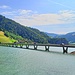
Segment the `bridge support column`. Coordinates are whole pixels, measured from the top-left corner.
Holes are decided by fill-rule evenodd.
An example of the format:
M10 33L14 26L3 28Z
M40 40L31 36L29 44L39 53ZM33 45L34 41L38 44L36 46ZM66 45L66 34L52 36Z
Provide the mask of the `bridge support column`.
M20 45L20 48L24 47L22 46L24 45Z
M18 47L18 45L15 45L15 47Z
M66 53L68 53L68 47L63 47L63 54Z
M11 46L14 47L14 45Z
M5 45L8 47L8 44Z
M8 47L11 47L10 43Z
M49 51L49 46L45 46L45 51Z
M9 45L9 47L12 47L12 45Z
M37 50L37 45L34 45L34 49Z
M26 45L26 49L29 49L29 45Z

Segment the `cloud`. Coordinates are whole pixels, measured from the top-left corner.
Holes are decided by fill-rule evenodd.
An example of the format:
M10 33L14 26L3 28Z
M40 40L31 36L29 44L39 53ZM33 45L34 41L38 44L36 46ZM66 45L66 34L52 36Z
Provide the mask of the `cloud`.
M25 16L28 15L26 16L31 15L37 13L36 11L34 12L31 10L26 10L18 9L20 10L9 11L1 12L2 15L7 15L20 16Z
M22 25L28 25L31 26L31 25L51 25L51 24L66 24L66 23L74 23L75 22L75 11L68 11L69 10L59 11L59 13L38 14L39 13L31 14L31 15L27 13L32 13L34 11L27 12L28 10L24 12L23 12L23 14L19 16L16 16L14 18L15 21L19 22L20 24L22 24ZM25 14L24 13L25 13ZM24 15L23 15L24 14Z
M72 11L70 11L66 10L64 11L60 11L61 15L60 13L61 17L61 20L65 22L66 23L75 23L75 11L70 10Z
M0 5L0 9L10 9L10 7L6 5L2 5L1 7Z
M24 25L44 25L55 24L59 24L61 22L59 20L60 16L56 14L32 14L34 15L22 16L17 16L13 19L16 21Z
M12 12L9 12L8 11L4 12L0 13L0 14L5 15L14 15L14 16L16 15Z
M34 12L31 10L25 10L19 9L18 11L20 15L24 15Z
M9 12L4 12L1 14L8 15L12 16L12 19L21 24L26 26L39 25L50 25L55 24L53 25L60 24L64 24L75 23L75 11L70 10L66 10L60 11L57 13L53 13L39 14L38 12L30 10L24 10L21 9L17 10Z

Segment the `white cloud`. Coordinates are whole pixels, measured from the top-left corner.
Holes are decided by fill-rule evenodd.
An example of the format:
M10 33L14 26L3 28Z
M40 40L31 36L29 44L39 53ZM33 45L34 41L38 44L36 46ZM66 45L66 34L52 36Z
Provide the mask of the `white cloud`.
M10 9L10 7L6 5L1 5L3 6L0 6L1 9Z
M0 14L5 15L14 15L15 16L13 12L9 12L8 11L4 12L0 13Z
M9 11L1 12L2 15L7 15L20 16L26 16L31 15L37 13L36 11L34 12L31 10L26 10L18 9L20 10Z
M58 24L62 22L63 23L62 21L59 21L60 15L54 14L34 14L32 15L27 17L23 16L18 16L13 19L20 23L24 25L45 25L54 24Z
M72 11L64 10L66 11L61 11L61 15L60 13L61 16L61 20L65 22L66 23L75 23L75 11L70 10Z
M13 15L12 19L19 23L23 25L29 26L34 25L47 25L56 24L54 25L58 24L62 24L75 23L75 11L70 10L72 11L66 10L60 11L57 13L53 13L43 14L39 14L35 11L29 10L23 10L19 9L19 10L8 12L4 12L1 14L10 15L10 16Z
M26 12L26 11L23 13L22 15L19 16L16 16L14 18L15 21L19 22L20 24L22 24L22 25L29 25L30 26L30 25L50 25L50 24L66 24L66 23L72 23L75 22L75 11L68 11L67 9L66 11L60 11L59 13L56 13L56 14L54 13L53 15L52 13L48 13L48 14L39 14L37 13L37 14L32 14L32 15L30 15L26 13L31 13L32 11ZM25 13L25 14L24 13ZM24 15L23 15L24 14Z
M20 10L22 9L18 10L18 11L20 15L24 15L28 14L32 12L32 10Z

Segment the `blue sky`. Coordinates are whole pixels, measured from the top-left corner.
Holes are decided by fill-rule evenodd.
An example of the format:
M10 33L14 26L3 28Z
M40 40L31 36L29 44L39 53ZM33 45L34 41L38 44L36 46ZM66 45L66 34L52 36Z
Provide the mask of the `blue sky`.
M0 3L0 14L6 17L16 21L17 22L25 26L36 28L40 30L41 31L52 33L63 34L65 34L69 32L75 32L75 0L6 0L8 1L4 0L1 0Z

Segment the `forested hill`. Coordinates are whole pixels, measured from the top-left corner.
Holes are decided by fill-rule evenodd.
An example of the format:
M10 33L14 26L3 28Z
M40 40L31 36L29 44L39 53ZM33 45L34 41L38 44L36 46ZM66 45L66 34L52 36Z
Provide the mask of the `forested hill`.
M10 19L3 17L5 16L0 15L0 30L6 32L12 33L13 34L18 35L24 38L35 42L42 43L48 43L49 41L49 37L44 33L39 31L39 30L32 28L20 25L21 24L17 23L14 21ZM7 36L7 33L6 34ZM8 36L9 36L9 35L8 34Z
M45 33L38 30L39 29L30 28L32 27L23 26L16 22L1 15L0 16L0 31L3 31L5 34L7 36L17 40L20 38L21 40L22 38L25 39L30 40L34 42L41 43L58 43L56 42L60 43L63 42L68 43L66 39L62 38L64 39L55 38L51 38L46 34Z
M61 35L52 33L48 33L46 32L47 35L53 38L63 38L67 39L69 43L75 43L75 32L71 32L66 34Z

